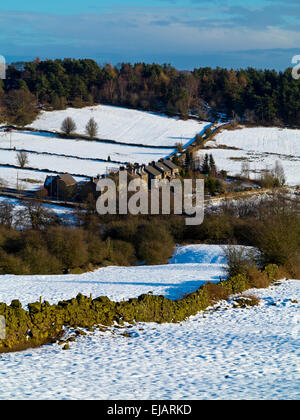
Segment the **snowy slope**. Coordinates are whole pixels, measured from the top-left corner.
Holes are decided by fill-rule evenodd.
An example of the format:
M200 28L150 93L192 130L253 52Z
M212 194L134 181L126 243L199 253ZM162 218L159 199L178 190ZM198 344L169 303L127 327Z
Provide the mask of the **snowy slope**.
M76 340L69 351L64 351L56 344L19 353L3 354L0 359L0 399L137 399L298 399L300 380L300 303L300 281L285 281L281 285L262 290L248 291L262 298L260 306L249 309L234 309L230 303L221 305L218 310L201 313L180 324L140 324L119 329L112 327L106 332L96 331ZM26 277L2 276L0 283L0 302L19 297L24 304L37 299L41 295L52 302L74 296L77 292L100 294L105 294L115 299L121 299L147 292L162 293L173 298L181 296L189 289L194 291L204 280L214 280L222 272L224 260L222 250L219 246L194 245L178 248L169 266L160 267L136 267L128 268L110 267L88 274L75 276L44 276ZM130 333L130 338L123 336L125 332Z
M14 131L12 134L12 146L19 150L33 151L41 154L46 153L59 155L68 157L72 156L87 159L98 159L107 160L109 155L112 161L122 162L143 163L148 163L154 160L158 160L171 154L174 150L166 148L147 148L132 146L121 145L98 141L99 142L77 139L63 139L50 134L40 133L33 133L29 131ZM3 152L1 149L10 148L10 136L0 136L0 157ZM86 165L90 164L87 160Z
M98 174L102 174L106 173L106 169L109 167L119 168L120 165L109 162L88 161L75 158L68 158L61 156L55 156L31 153L27 153L29 163L25 166L35 169L55 171L59 173L68 173L85 177L95 176ZM13 150L0 150L0 165L13 165L18 166L17 159L17 152ZM0 168L0 177L2 177L1 172Z
M275 128L256 127L254 128L245 128L234 130L225 130L216 136L216 143L219 145L225 145L231 147L237 147L249 151L268 153L274 154L291 156L300 158L300 130Z
M300 185L300 130L273 128L258 127L256 128L245 128L233 130L224 130L216 136L214 140L207 143L206 146L214 148L210 150L202 150L198 152L198 156L204 156L207 152L213 155L219 169L228 171L228 174L233 176L241 173L242 166L243 162L248 162L250 169L250 176L254 179L259 178L262 170L274 168L276 161L281 163L285 171L286 179L288 185ZM224 148L222 146L237 148L240 150L232 150Z
M277 160L279 161L284 169L286 180L286 184L291 186L300 185L300 158L296 158L292 157L250 152L242 150L234 150L218 148L219 149L212 149L208 150L206 149L198 151L197 155L204 158L205 154L212 154L215 160L218 170L226 170L230 176L240 175L242 170L243 163L248 161L250 170L250 177L253 179L259 179L262 171L266 169L273 170Z
M163 115L117 107L101 105L97 106L80 109L71 108L61 111L43 112L31 126L39 130L60 131L63 120L67 117L73 118L77 126L76 133L85 134L85 127L90 118L94 118L98 124L99 128L98 138L113 140L128 143L159 146L173 146L179 142L187 145L199 133L203 131L208 124L203 122L198 122L194 120L183 121L176 118L169 118Z
M218 246L197 245L185 252L179 247L169 265L159 266L119 267L112 267L102 268L94 272L81 275L35 276L2 276L0 283L0 302L9 303L17 296L23 304L39 300L40 296L51 303L56 303L60 300L69 299L76 296L79 292L89 296L91 292L94 297L105 295L116 301L135 297L150 291L157 295L164 295L172 299L182 298L187 293L197 290L200 286L208 281L219 282L219 276L223 273L224 263L222 249ZM180 263L176 263L177 258L180 258Z
M216 311L201 313L180 324L142 324L121 330L115 329L105 333L95 332L72 343L70 351L64 351L57 345L49 345L39 349L29 350L19 353L1 355L0 364L1 379L0 384L0 399L125 399L129 400L150 399L299 399L300 371L300 351L299 347L300 333L300 305L294 301L300 302L300 281L287 281L278 286L254 292L263 299L260 306L249 309L233 309L229 305ZM128 331L132 336L128 339L120 334Z

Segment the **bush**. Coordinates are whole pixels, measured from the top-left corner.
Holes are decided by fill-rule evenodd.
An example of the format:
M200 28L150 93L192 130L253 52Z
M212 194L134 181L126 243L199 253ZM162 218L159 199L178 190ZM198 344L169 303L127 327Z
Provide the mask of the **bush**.
M27 245L20 255L23 261L29 268L30 274L35 275L41 274L43 275L60 273L62 269L62 263L54 256L49 253L47 249L43 248L34 248L28 245Z
M250 288L266 288L270 286L270 281L266 273L264 272L259 271L256 267L250 267L247 274L248 283Z
M130 243L118 240L116 240L112 242L113 255L113 259L116 264L123 266L129 266L133 265L137 263L137 260L134 246Z
M25 275L30 274L30 268L26 265L25 265L23 260L21 258L5 253L5 251L1 250L0 251L0 274Z
M299 216L295 215L280 214L274 216L270 215L260 224L256 239L258 248L260 252L260 261L262 266L265 266L269 264L275 264L279 266L294 265L299 257L300 243L300 229Z
M13 90L3 97L2 103L3 101L4 110L3 108L5 120L11 124L22 126L22 127L33 122L39 112L37 108L37 101L35 96L25 89L20 89L16 90Z
M234 300L234 304L240 308L245 308L249 307L258 306L260 302L260 299L253 295L244 295L246 296L242 296Z
M78 229L70 228L58 227L54 227L49 229L46 233L46 238L49 250L52 255L56 256L61 263L65 269L70 269L74 268L81 267L87 264L88 260L88 247L85 239L84 232Z
M241 293L248 289L249 288L249 284L246 276L242 274L239 274L221 283L225 289L229 294L236 294Z
M243 247L237 246L228 246L224 247L224 251L226 259L227 265L226 269L228 278L234 277L238 275L242 275L246 277L248 273L251 268L255 267L255 261L253 251L250 251Z
M89 262L94 265L99 266L104 265L104 263L108 258L108 250L105 242L93 235L89 234L88 241L88 248Z
M207 293L209 297L213 302L217 302L221 300L227 300L229 296L228 290L220 284L212 283L208 283L204 285L203 288Z
M266 266L264 270L264 273L267 277L269 281L269 282L273 282L279 279L279 269L277 265L273 264L270 264Z
M165 264L172 255L174 251L175 244L173 239L167 229L163 225L159 224L151 223L153 224L147 224L140 226L137 232L135 239L137 246L137 254L138 258L147 264L151 265L160 264Z

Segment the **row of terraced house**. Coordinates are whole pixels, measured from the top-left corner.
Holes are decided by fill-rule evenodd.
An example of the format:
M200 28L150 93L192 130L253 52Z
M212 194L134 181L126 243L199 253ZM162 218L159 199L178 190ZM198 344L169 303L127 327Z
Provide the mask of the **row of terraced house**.
M90 194L96 199L99 195L97 188L98 181L100 180L101 176L93 177L87 182L79 183L69 174L62 174L60 175L47 177L44 186L44 194L50 197L66 201L68 200L85 201ZM147 182L150 189L152 180L161 180L166 179L171 180L175 178L179 175L179 168L169 159L162 159L157 162L152 162L148 165L141 165L137 163L133 164L128 164L125 166L121 166L117 172L122 171L127 171L128 177L133 179L134 177L140 178ZM109 174L105 175L101 177L109 176Z

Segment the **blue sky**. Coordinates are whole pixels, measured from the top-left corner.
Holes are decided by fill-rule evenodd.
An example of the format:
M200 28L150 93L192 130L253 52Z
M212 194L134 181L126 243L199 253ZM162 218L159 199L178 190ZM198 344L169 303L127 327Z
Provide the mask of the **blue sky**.
M247 3L240 0L99 0L53 0L49 3L38 0L13 0L9 2L1 2L0 9L0 53L10 58L59 57L91 57L102 63L128 61L168 62L182 69L209 65L214 66L239 67L250 66L276 68L285 68L290 65L292 56L300 53L300 0L254 0Z

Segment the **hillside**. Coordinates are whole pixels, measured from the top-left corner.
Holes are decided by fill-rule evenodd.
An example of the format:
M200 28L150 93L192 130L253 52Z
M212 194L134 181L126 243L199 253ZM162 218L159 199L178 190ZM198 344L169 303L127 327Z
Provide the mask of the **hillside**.
M248 163L250 171L250 177L258 178L263 170L274 168L276 161L280 162L285 172L287 185L300 185L300 130L261 127L249 128L242 127L234 130L224 130L217 134L213 140L206 143L206 147L212 150L199 151L197 155L202 156L206 153L210 153L214 156L218 169L228 171L229 175L233 176L241 173L243 164Z
M297 399L299 395L299 354L298 350L300 285L299 281L286 281L268 289L252 290L248 291L261 299L259 306L246 309L236 309L232 302L219 304L218 309L199 314L180 324L146 324L128 325L123 328L110 327L106 332L97 330L77 339L66 352L56 344L19 353L3 354L1 358L1 398L86 399L151 399ZM39 295L52 301L73 296L78 291L89 293L104 293L119 299L150 291L175 297L182 295L191 288L197 288L201 280L214 280L220 272L220 263L224 262L220 248L201 245L178 249L173 259L175 263L164 267L106 268L89 275L74 276L4 277L1 283L1 298L8 302L17 295L23 303L38 299Z
M99 127L98 137L102 139L113 140L123 143L127 143L150 146L173 147L178 143L185 145L189 144L193 140L197 134L201 133L210 124L193 120L184 121L178 118L170 118L164 115L116 107L99 105L80 109L71 108L61 111L44 112L29 126L39 130L60 131L63 120L67 117L71 117L75 122L77 126L76 132L80 134L85 134L85 127L90 118L94 118Z

